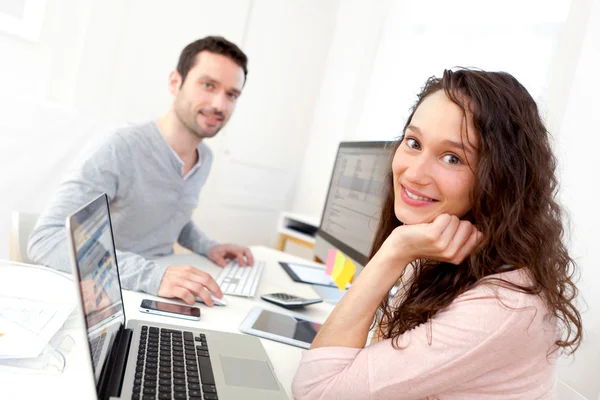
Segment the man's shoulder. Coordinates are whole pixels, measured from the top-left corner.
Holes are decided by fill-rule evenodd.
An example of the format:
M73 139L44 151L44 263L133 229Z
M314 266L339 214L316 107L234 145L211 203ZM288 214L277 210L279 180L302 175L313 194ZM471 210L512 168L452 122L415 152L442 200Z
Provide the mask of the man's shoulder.
M213 153L211 149L205 142L206 141L202 141L199 145L199 147L202 151L203 153L208 154L212 156Z
M201 158L204 160L208 160L209 163L212 163L213 157L213 152L207 144L202 141L198 147L198 149L201 154Z
M120 127L115 131L113 136L114 140L128 143L139 142L148 142L153 140L154 136L156 136L156 127L154 121L148 121L148 122L132 124L128 124Z
M152 147L156 145L156 136L155 127L153 122L144 122L146 123L130 124L120 126L112 130L103 140L103 144L99 146L99 151L102 153L108 152L117 154L128 153L134 154L147 148L151 151Z
M151 146L155 141L152 137L152 121L147 123L116 126L111 127L106 134L95 139L91 139L81 150L76 159L75 163L76 169L82 168L86 163L102 163L113 162L117 159L129 159L145 148Z

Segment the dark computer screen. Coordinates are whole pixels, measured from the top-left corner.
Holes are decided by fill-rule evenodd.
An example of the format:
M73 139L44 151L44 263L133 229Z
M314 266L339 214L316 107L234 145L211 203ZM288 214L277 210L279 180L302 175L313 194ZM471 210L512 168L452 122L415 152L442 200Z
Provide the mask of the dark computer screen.
M336 158L324 209L318 234L341 251L363 265L366 263L372 249L374 237L379 221L384 197L384 181L391 164L393 142L383 142L344 142L340 144Z

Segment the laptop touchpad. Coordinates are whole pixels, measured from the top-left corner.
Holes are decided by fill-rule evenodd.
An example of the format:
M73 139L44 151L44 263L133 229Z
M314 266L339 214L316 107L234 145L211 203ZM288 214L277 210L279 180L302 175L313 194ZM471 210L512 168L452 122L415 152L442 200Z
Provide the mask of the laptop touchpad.
M226 384L233 386L245 387L268 390L278 390L279 387L270 367L266 361L226 356L220 355L220 360Z

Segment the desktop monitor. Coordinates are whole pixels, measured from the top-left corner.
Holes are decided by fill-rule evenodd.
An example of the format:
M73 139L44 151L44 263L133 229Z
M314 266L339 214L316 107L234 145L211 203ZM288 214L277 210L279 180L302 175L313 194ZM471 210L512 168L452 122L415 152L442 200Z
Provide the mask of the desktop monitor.
M384 197L384 182L391 165L393 142L387 141L375 142L342 142L339 146L332 174L320 225L317 232L314 250L315 256L324 261L330 249L337 249L352 260L357 266L357 275L367 262L371 252L376 231L379 223Z

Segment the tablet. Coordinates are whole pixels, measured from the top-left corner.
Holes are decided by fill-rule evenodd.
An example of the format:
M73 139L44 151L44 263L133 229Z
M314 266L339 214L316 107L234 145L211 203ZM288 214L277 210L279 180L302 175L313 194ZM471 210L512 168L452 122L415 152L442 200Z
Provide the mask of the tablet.
M307 349L309 348L319 329L321 324L307 319L303 319L290 315L266 310L259 307L254 307L243 321L239 328L242 332L253 335Z
M323 267L318 267L318 266L286 262L278 262L288 274L293 281L298 282L316 285L327 286L337 288L336 284L330 276L326 275ZM348 284L346 288L347 289L351 286Z

